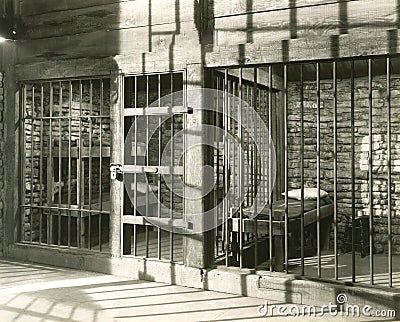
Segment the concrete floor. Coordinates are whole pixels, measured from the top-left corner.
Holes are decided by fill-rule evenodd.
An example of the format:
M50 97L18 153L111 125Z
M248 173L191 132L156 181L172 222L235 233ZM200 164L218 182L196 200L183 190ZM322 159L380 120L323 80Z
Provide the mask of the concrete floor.
M373 271L374 277L374 285L387 286L389 277L388 270L388 257L384 254L375 254L373 258L374 260L374 267ZM355 260L356 276L357 283L370 284L370 272L369 255L362 257L356 252ZM346 253L338 255L338 268L339 280L348 282L352 282L352 262L351 253ZM334 279L335 258L333 254L326 250L321 259L321 274L323 278L330 279ZM392 264L393 270L392 279L393 287L400 288L400 256L395 254L392 258ZM317 270L318 266L317 257L309 257L305 259L305 275L311 277L317 277ZM301 259L293 259L289 260L290 272L294 274L301 274Z
M24 263L11 260L0 260L0 322L17 321L83 321L87 322L102 321L233 321L294 321L294 316L260 316L257 309L266 302L261 299L244 297L240 296L144 281L140 281L126 278L29 263ZM365 317L353 318L337 316L333 317L327 313L322 317L305 317L297 319L316 321L377 321L377 318ZM268 300L269 304L283 304Z

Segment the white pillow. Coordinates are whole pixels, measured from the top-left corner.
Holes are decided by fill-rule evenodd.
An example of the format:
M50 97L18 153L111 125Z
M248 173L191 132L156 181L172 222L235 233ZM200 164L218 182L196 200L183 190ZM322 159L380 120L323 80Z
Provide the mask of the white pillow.
M318 197L318 189L316 188L304 188L304 200L310 200L317 199ZM288 198L294 199L301 200L301 189L296 189L288 191ZM320 198L323 198L327 196L328 194L329 193L324 190L320 189L319 196L320 194ZM281 194L285 197L285 192Z

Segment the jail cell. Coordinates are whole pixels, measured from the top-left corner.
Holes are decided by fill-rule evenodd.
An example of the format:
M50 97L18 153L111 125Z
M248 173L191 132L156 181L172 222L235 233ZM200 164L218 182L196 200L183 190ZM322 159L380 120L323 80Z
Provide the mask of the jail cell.
M183 262L183 235L163 227L163 222L182 221L184 204L182 181L177 179L183 177L183 158L176 157L183 154L184 138L176 135L185 128L185 108L183 91L184 87L184 75L181 71L168 73L130 76L124 76L124 121L125 145L123 170L125 186L123 220L123 255L128 256L162 259L177 262ZM160 221L160 225L155 224L150 218ZM165 151L168 143L171 150Z
M108 252L110 199L110 175L109 170L111 142L110 137L110 83L108 78L98 78L96 79L66 80L39 82L28 82L21 85L21 144L20 148L21 158L20 187L22 222L21 232L23 242L62 246L83 248Z
M268 204L253 218L249 216L246 201L234 212L230 211L231 205L225 207L226 222L216 230L216 263L231 266L247 267L273 271L284 271L295 274L398 287L400 283L398 267L400 262L399 225L399 195L397 175L399 168L399 138L400 76L397 72L400 61L399 57L373 57L362 59L352 59L333 61L317 61L213 70L213 87L223 91L223 95L234 94L250 103L267 125L276 151L276 184L271 197L265 195ZM257 154L246 148L250 152L251 173L243 172L228 160L215 158L215 166L223 176L217 176L226 190L229 181L242 177L250 185L249 191L257 191L257 180L253 180L253 171L259 179L268 175ZM216 123L240 139L242 147L252 146L244 135L238 135L238 129L228 120L219 121L217 116ZM228 100L223 100L225 108L233 108Z
M250 166L240 171L241 165L235 157L238 153L237 147L231 146L220 137L216 138L216 142L226 154L222 153L216 148L214 156L214 164L217 187L214 191L214 204L217 205L221 202L225 202L224 207L224 214L230 216L230 209L241 207L247 210L254 202L257 194L262 195L264 199L268 199L267 188L259 183L268 181L268 165L262 163L258 153L267 153L266 148L268 142L264 142L263 151L258 151L256 145L251 137L256 131L260 131L260 126L252 116L246 113L240 114L240 104L247 104L253 107L266 125L269 121L269 109L271 112L272 126L270 130L271 139L279 146L282 142L282 138L277 131L281 120L277 112L276 107L280 99L279 91L268 84L269 78L257 82L257 78L266 74L265 70L249 69L214 70L212 74L213 87L218 91L217 95L220 106L215 106L216 113L212 113L214 125L221 127L231 135L241 142L241 147ZM259 246L268 244L266 236L251 233L241 236L235 234L234 239L229 241L229 228L230 222L225 218L222 224L215 229L215 259L217 264L224 262L235 263L240 266L248 266L249 258L248 254L253 245ZM228 187L232 180L235 195L239 194L239 180L248 189L245 193L243 203L239 204L238 199L222 201L226 196ZM240 244L244 247L242 259L232 254L229 258L224 256L226 248L238 249ZM277 195L283 181L277 181L274 188L275 192L271 194L272 198ZM238 116L236 120L227 116L227 114L233 114ZM233 225L238 225L238 218L233 218ZM241 99L237 100L233 97Z

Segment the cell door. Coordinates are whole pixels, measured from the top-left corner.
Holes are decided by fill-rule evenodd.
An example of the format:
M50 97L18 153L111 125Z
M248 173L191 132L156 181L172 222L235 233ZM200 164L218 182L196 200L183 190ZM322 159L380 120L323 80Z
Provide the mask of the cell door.
M46 81L34 80L21 84L20 155L20 183L21 241L25 243L52 246L83 249L102 252L109 252L110 185L109 170L111 147L110 108L110 80L107 76L97 78L65 79Z
M177 262L183 262L183 243L182 234L171 226L179 227L183 212L183 136L179 134L184 129L187 110L184 101L184 72L171 72L171 73L130 76L124 77L124 132L125 140L123 174L125 188L123 217L122 221L123 247L123 254L127 256L162 259Z

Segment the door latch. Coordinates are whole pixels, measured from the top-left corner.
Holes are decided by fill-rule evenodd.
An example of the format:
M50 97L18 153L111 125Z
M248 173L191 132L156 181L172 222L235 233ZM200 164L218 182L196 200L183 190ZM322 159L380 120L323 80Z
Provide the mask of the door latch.
M111 164L110 167L111 176L111 180L116 180L121 181L123 180L123 176L122 165L120 164Z

